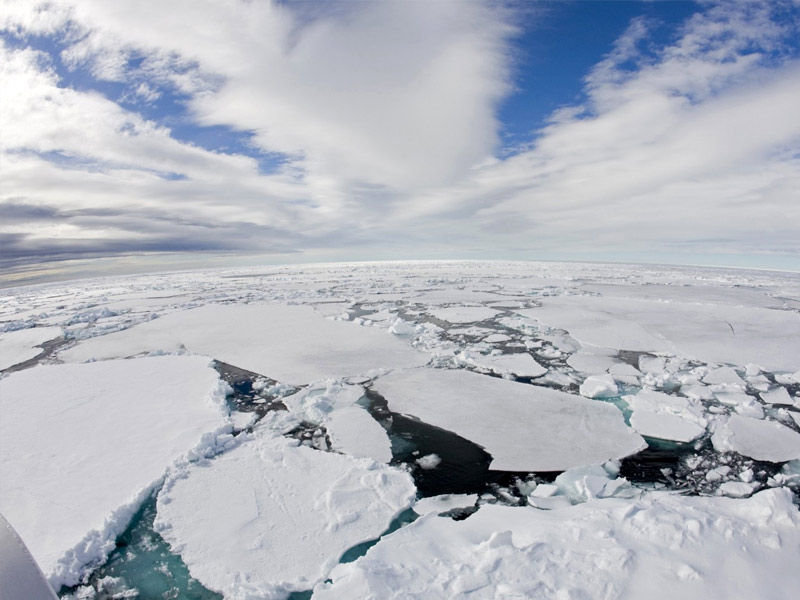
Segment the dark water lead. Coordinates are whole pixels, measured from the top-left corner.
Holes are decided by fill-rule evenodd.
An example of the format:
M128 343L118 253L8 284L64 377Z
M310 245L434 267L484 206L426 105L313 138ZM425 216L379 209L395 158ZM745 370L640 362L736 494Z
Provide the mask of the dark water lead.
M136 598L140 600L223 600L221 595L209 590L191 576L180 556L171 552L168 545L153 528L156 511L156 492L143 505L133 518L125 532L117 539L116 547L110 554L106 563L96 569L90 576L86 585L60 589L59 596L65 599L91 598L95 600L108 600L120 598Z

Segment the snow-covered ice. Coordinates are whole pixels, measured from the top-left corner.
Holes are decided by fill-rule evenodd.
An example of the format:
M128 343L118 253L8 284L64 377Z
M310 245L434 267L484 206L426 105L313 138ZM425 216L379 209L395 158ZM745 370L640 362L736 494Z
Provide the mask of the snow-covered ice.
M691 442L705 433L707 425L707 421L702 404L696 400L689 398L665 394L649 390L643 390L634 395L625 395L624 399L632 411L632 415L630 419L631 426L642 435L650 437L681 442Z
M61 327L35 327L0 333L0 371L38 356L43 351L37 347L46 342L59 337L62 333Z
M637 297L637 286L629 285L625 291L615 296L582 295L551 297L543 299L541 307L517 311L549 326L563 328L583 344L605 348L674 353L709 362L740 364L755 363L772 370L796 371L800 362L800 312L772 308L703 301L705 288L695 288L695 297L668 300Z
M470 356L464 361L468 364L471 364L481 368L487 369L499 375L505 376L509 375L517 377L529 377L533 378L538 377L547 372L547 369L541 365L528 353L515 353L511 354L504 354L474 355Z
M298 446L296 441L269 435L269 431L261 431L262 437L249 440L230 451L204 463L191 465L168 480L158 497L156 528L184 560L193 576L209 588L223 593L226 598L284 598L289 591L308 589L325 577L346 550L359 543L379 537L397 515L414 502L415 488L407 472L365 459L359 459Z
M604 398L613 397L618 395L618 387L613 376L609 375L593 375L587 378L580 386L579 391L581 395L590 398Z
M794 401L790 396L785 387L778 387L772 390L760 393L760 398L766 403L781 405L793 405Z
M215 449L215 433L226 428L225 387L204 357L156 357L95 363L40 366L12 374L0 382L0 510L16 528L53 586L77 584L88 565L104 559L144 498L164 475L167 467L181 459Z
M800 458L800 434L777 422L757 419L735 414L719 425L712 436L712 443L718 451L733 451L748 457L758 460L777 462L783 462Z
M359 406L352 406L333 411L325 421L325 425L333 448L346 454L357 457L369 457L381 463L388 463L392 460L391 443L386 432L380 424L372 418L366 410Z
M494 317L499 311L487 307L479 306L453 306L455 307L437 308L430 309L429 312L433 317L439 320L457 324L481 321Z
M391 410L416 417L425 422L453 432L482 446L493 457L491 469L510 471L557 471L580 465L599 463L633 454L646 446L642 438L625 425L621 412L611 404L593 401L547 388L523 384L461 370L449 370L423 368L398 371L376 379L374 387L386 399Z
M441 513L450 511L456 509L461 509L473 507L476 503L478 499L478 494L447 494L418 499L412 508L417 514L422 515L433 513Z
M460 521L429 514L379 542L357 561L337 566L330 575L331 583L318 583L312 596L316 600L347 598L412 599L579 598L598 599L706 600L710 598L792 600L800 586L800 570L796 569L797 549L800 545L800 516L787 490L767 490L746 499L688 497L653 492L637 499L605 499L549 511L484 504L471 518Z
M84 341L59 355L65 360L78 361L126 356L158 351L175 352L183 348L293 385L308 383L329 377L364 374L379 369L393 367L406 367L425 364L429 358L386 332L356 324L326 319L307 306L289 306L277 304L246 304L242 305L210 305L178 312L122 331Z

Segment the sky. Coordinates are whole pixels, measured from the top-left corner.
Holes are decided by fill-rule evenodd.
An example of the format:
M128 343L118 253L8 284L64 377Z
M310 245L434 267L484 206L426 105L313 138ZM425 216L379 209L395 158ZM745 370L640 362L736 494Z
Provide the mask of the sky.
M218 265L230 259L272 262L427 259L576 260L720 265L800 270L800 0L700 2L666 1L455 1L95 0L0 0L0 274L51 273L59 263L79 265L82 273L141 265Z

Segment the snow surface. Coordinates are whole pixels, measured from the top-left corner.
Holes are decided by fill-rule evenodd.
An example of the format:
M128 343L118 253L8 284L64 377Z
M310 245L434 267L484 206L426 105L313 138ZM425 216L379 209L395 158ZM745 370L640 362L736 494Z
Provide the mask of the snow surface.
M315 600L351 598L412 599L578 598L593 599L706 600L710 598L781 600L793 599L800 588L800 570L796 569L797 549L800 545L800 516L787 490L766 490L746 499L675 496L667 493L652 493L638 499L603 499L552 511L486 505L462 522L429 514L379 542L357 561L337 566L330 575L331 583L319 583L312 594Z
M281 382L298 385L330 377L365 374L382 368L424 365L429 358L385 332L351 323L325 319L308 306L290 306L275 304L247 304L243 305L210 305L178 312L122 331L87 340L59 355L66 361L80 361L128 356L155 351L176 352L183 348L264 375Z
M425 422L453 432L482 446L493 457L491 468L495 470L516 471L557 471L580 465L599 463L633 454L647 446L642 438L625 425L622 415L616 407L608 403L596 402L551 389L503 380L466 371L423 368L392 372L375 380L374 387L386 399L391 410L416 417Z
M54 588L77 583L88 564L104 559L142 501L164 475L169 465L214 448L216 432L229 428L224 400L226 387L204 357L157 357L97 363L40 366L11 374L0 382L0 482L0 510L18 531Z
M209 588L220 592L229 598L284 598L289 591L308 589L324 578L346 550L359 543L379 537L397 515L412 504L416 490L407 472L366 459L359 459L298 446L296 441L272 437L269 430L260 430L261 437L247 441L230 451L202 464L191 465L168 480L158 497L156 528L186 563L192 575Z
M738 415L733 415L717 427L712 437L712 442L715 449L719 451L733 451L754 459L775 462L782 462L800 458L800 434L777 422L756 419Z
M38 346L61 335L62 331L60 327L36 327L0 333L0 371L38 356L42 351Z

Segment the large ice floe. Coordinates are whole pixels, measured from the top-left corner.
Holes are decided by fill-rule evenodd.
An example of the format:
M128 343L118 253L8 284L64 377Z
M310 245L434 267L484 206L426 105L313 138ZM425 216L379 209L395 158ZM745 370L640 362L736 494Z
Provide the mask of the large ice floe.
M0 381L0 511L18 531L54 588L77 583L89 567L103 560L141 502L163 478L169 465L215 450L216 433L226 430L227 412L224 402L225 388L205 357L159 357L98 363L42 366L15 373Z
M59 337L62 332L60 327L37 327L17 330L4 333L0 333L0 371L29 360L42 353L41 344Z
M550 511L486 505L464 522L429 514L372 547L365 556L352 563L340 565L330 575L331 582L318 584L312 597L318 600L347 598L396 599L504 598L665 599L705 600L713 598L748 599L792 599L800 587L800 572L796 567L800 537L800 516L787 490L767 490L747 499L682 497L666 493L652 493L638 499L604 499Z
M110 278L0 290L0 511L17 530L52 583L65 600L141 597L200 598L345 598L794 598L800 586L795 566L800 548L800 278L794 273L623 265L480 262L402 262L265 267Z
M297 441L267 435L243 443L238 447L212 460L190 466L172 477L159 495L156 527L182 557L195 577L210 589L220 591L228 598L284 598L288 592L308 589L324 578L346 550L355 545L378 537L398 514L413 502L416 490L407 472L370 461L298 446Z
M386 332L324 318L310 307L273 304L245 304L241 305L211 305L173 313L122 331L86 340L61 354L61 359L73 361L120 357L152 352L174 352L184 349L197 354L203 354L285 383L302 384L332 376L359 375L383 368L421 365L428 360L426 356L402 343Z
M595 402L554 390L532 386L459 370L421 368L394 372L375 381L375 389L386 399L391 410L418 418L423 421L453 432L482 446L493 457L491 469L506 471L560 471L578 465L600 463L610 459L625 457L646 447L644 440L626 425L619 410L611 404Z

